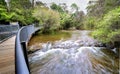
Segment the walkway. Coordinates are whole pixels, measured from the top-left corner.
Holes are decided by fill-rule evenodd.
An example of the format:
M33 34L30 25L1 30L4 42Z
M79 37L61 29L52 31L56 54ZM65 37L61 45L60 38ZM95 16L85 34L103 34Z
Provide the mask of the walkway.
M7 40L0 44L0 74L15 74L15 66L14 57L15 53L14 55L15 47L15 38L16 36L13 37Z

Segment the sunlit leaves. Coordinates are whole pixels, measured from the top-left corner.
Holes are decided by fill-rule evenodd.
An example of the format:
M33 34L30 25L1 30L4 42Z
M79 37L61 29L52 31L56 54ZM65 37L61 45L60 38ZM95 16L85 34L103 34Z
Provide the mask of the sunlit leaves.
M38 21L39 19L39 24L42 24L45 32L45 30L49 30L47 31L52 30L59 28L60 24L60 16L58 12L48 9L42 8L38 8L34 10L33 15Z
M105 15L103 19L102 19L98 25L98 30L96 30L93 34L93 36L103 42L108 42L113 41L113 42L117 40L120 36L120 7L118 8L117 8L111 11Z

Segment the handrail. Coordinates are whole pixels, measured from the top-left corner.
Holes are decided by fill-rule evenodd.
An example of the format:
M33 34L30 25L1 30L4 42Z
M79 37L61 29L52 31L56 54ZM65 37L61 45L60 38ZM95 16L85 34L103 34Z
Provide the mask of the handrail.
M28 26L22 27L18 32L16 37L15 46L15 73L18 74L30 74L29 66L27 54L26 45L28 42L33 33L39 29L36 30L34 26L35 25L30 25Z

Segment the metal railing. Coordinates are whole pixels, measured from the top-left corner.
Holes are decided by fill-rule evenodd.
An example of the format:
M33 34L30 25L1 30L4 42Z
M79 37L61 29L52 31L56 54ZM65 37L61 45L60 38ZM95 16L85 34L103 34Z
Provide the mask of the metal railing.
M12 36L16 34L18 32L19 28L19 24L15 25L0 25L0 43Z
M16 37L15 46L15 73L18 74L30 74L29 64L28 60L26 46L28 45L26 45L28 42L33 33L35 33L38 29L39 31L38 27L37 29L33 26L35 25L29 25L31 26L26 26L21 28L18 32Z

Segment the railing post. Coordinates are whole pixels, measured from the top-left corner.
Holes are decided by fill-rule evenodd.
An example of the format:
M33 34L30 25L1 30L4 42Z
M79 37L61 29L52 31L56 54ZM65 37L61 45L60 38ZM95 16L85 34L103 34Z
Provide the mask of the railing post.
M22 42L21 43L22 46L25 59L29 72L30 72L29 61L28 60L28 56L26 55L28 55L27 51L26 42L24 41Z

